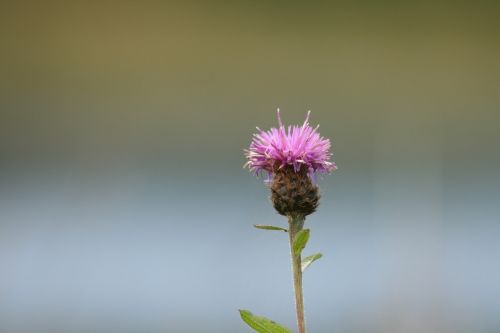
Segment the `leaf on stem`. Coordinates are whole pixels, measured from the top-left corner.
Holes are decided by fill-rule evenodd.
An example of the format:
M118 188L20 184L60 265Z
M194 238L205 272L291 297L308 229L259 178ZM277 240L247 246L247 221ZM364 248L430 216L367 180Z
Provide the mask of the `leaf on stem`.
M301 269L303 273L314 261L315 261L321 258L322 256L322 254L321 253L318 253L311 255L303 259L301 263Z
M293 251L295 256L301 255L300 254L306 245L308 241L310 233L310 229L301 229L295 236L293 242Z
M275 226L267 225L258 224L254 224L254 227L259 229L268 230L275 230L287 232L288 231L287 229Z
M254 316L250 311L246 310L239 310L242 320L246 323L252 328L256 331L260 333L292 333L292 331L282 326L275 322L264 317Z

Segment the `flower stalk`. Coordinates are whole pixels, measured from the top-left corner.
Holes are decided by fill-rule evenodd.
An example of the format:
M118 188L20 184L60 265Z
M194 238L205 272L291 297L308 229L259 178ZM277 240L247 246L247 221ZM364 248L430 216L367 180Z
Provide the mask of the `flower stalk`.
M297 233L303 229L305 218L300 216L298 217L289 217L289 233L290 249L292 266L293 282L296 310L298 333L306 333L305 322L304 304L303 300L302 279L302 270L301 266L302 264L301 255L300 251L297 255L294 250L294 242L296 238Z

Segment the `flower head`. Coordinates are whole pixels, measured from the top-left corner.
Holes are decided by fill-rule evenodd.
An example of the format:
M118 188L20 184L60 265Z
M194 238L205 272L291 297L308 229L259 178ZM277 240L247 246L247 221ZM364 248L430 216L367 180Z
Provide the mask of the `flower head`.
M334 163L329 161L332 155L330 151L330 140L321 137L317 131L319 126L312 128L309 124L310 111L308 111L306 118L302 126L288 126L287 130L281 120L280 114L278 108L277 113L279 128L272 128L268 131L264 131L257 127L258 133L254 134L249 149L245 149L245 156L247 159L245 166L257 174L267 172L271 177L276 171L290 166L296 173L305 168L308 175L312 180L317 173L328 173L338 168Z

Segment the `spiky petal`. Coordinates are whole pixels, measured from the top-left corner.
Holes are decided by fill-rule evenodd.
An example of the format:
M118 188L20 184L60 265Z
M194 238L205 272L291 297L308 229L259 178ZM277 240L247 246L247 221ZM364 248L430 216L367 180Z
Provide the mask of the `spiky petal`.
M306 118L302 126L290 126L286 129L281 120L279 109L277 110L278 124L278 128L272 128L268 131L264 131L257 127L258 133L254 134L249 149L245 150L245 156L247 159L245 166L258 175L266 172L271 176L275 171L286 167L292 167L295 172L299 172L302 168L306 169L309 176L312 180L317 173L328 173L338 168L334 163L329 161L332 156L330 149L331 145L330 140L321 137L318 131L319 125L314 128L309 125L309 121L310 111L308 111Z

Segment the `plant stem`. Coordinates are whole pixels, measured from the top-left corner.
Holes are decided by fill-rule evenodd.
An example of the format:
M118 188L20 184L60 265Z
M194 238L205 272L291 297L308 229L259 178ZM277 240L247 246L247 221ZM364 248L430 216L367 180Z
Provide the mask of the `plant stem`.
M295 298L297 321L298 329L298 333L306 333L305 327L304 308L302 286L302 279L301 258L301 254L295 255L294 253L293 246L293 242L297 233L303 228L305 217L289 217L289 232L290 246L292 265L293 281Z

